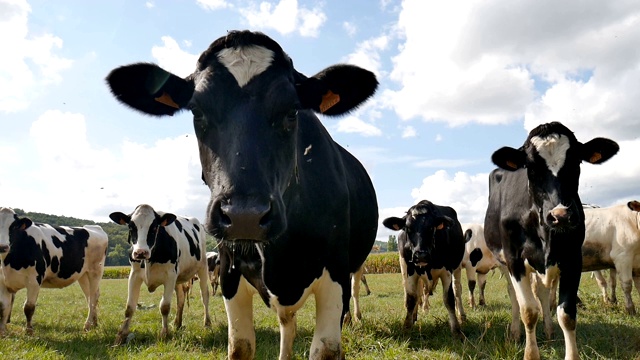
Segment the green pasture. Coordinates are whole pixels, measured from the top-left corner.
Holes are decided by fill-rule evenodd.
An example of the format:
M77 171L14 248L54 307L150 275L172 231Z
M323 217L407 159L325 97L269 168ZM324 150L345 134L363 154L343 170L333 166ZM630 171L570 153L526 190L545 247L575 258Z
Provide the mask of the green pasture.
M0 358L8 359L221 359L226 357L227 325L223 302L219 292L210 302L213 327L205 329L202 325L202 308L199 291L192 291L190 306L186 308L183 328L172 332L170 338L164 341L159 340L160 318L158 306L162 288L151 294L143 287L140 304L143 309L136 312L132 325L133 339L126 345L118 347L111 346L123 317L127 293L127 279L104 279L101 284L99 327L85 334L82 329L86 315L85 301L79 286L75 284L65 289L42 289L34 317L34 335L27 335L24 331L25 320L21 308L25 298L25 289L18 292L11 323L6 336L0 340ZM509 303L505 282L497 272L489 276L487 288L487 306L476 311L466 307L468 319L462 326L466 341L453 341L448 328L446 312L442 304L440 286L431 300L431 309L428 314L421 311L416 325L409 332L402 329L404 315L401 276L397 273L366 275L373 294L361 297L364 320L343 330L343 347L349 359L522 359L524 345L506 340L510 320ZM601 300L595 280L583 273L580 295L585 305L579 310L578 329L578 344L582 359L640 359L640 316L630 317L624 311L623 304L605 305ZM279 343L278 325L275 315L256 297L254 302L257 343L257 359L274 359L278 357ZM298 314L298 334L294 347L295 359L307 359L314 328L314 303L312 297ZM540 323L538 327L538 339L543 359L560 359L565 354L561 331L556 322L554 339L546 341ZM466 305L468 301L465 279L463 299ZM634 289L635 306L640 306L638 296ZM619 285L618 292L619 303L623 298ZM171 320L175 311L174 303Z

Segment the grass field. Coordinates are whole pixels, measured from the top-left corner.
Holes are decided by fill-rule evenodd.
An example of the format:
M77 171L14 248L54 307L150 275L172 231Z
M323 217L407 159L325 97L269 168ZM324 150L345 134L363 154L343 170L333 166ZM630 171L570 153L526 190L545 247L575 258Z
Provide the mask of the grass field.
M101 291L99 327L87 333L82 331L86 313L85 301L78 284L60 290L42 289L34 318L34 334L30 336L24 333L25 322L21 307L25 297L25 289L18 292L11 323L6 337L0 340L0 356L4 359L219 359L226 358L227 326L222 298L217 294L210 302L213 325L209 330L202 327L202 307L199 293L195 290L190 299L190 307L185 309L184 328L172 332L169 339L161 341L157 338L160 328L160 314L157 306L161 296L161 289L150 295L143 285L140 304L151 309L137 311L132 322L133 339L126 345L118 347L111 346L123 317L127 291L127 281L123 279L105 279L101 284ZM343 330L343 346L348 359L522 359L524 344L505 340L510 320L505 280L499 278L497 273L489 276L486 307L475 311L466 306L468 321L461 326L467 340L461 342L452 340L448 326L446 312L442 304L440 286L431 301L430 313L420 312L418 321L411 331L402 330L402 323L404 318L403 297L400 274L368 274L367 279L373 294L361 297L364 321ZM603 305L594 279L584 273L579 293L586 306L578 311L578 345L582 359L640 359L640 317L629 317L624 311L623 304ZM254 303L257 340L257 359L276 359L279 351L279 333L275 315L256 297ZM313 334L314 318L314 302L311 298L298 315L298 334L294 347L295 359L308 358L308 352ZM546 341L540 323L538 327L538 339L543 359L557 359L565 356L561 330L556 322L554 340ZM468 301L465 279L463 299L466 305ZM637 306L640 302L634 289L634 299ZM619 303L624 298L618 289ZM176 309L173 303L171 320Z

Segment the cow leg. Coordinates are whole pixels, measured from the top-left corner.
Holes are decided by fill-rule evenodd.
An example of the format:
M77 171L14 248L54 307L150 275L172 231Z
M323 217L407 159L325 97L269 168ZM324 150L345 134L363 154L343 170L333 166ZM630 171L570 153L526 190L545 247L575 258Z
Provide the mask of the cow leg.
M456 298L454 293L452 277L451 273L447 271L441 271L439 277L441 278L443 293L443 301L449 315L449 323L452 335L454 335L454 337L463 338L459 323L456 314ZM434 280L436 278L434 275Z
M209 294L207 281L204 280L207 278L208 270L205 263L200 269L198 273L199 279L199 283L202 301L203 306L204 310L204 318L203 322L205 327L211 327L211 322L209 310L209 301L210 297Z
M139 264L132 264L132 266L128 282L128 295L125 313L125 319L120 328L116 336L115 345L120 345L125 343L130 331L130 323L137 307L140 292L140 288L142 284L144 275Z
M354 308L355 321L358 322L362 319L360 308L359 299L360 283L363 276L364 266L361 266L353 275L351 278L351 297L353 298ZM351 310L346 312L343 322L344 325L351 325Z
M479 298L478 305L480 306L484 306L486 305L485 296L485 292L486 284L487 274L485 274L479 273L477 276L479 288Z
M622 255L618 256L614 262L616 270L619 276L622 287L623 292L625 299L625 308L628 314L633 315L636 313L632 298L633 282L632 275L633 253L630 257Z
M341 323L344 305L348 306L350 298L350 289L349 278L343 279L343 284L333 281L327 271L325 270L314 292L316 303L316 327L313 338L310 351L309 359L334 359L343 358L341 346Z
M230 299L224 298L225 307L228 320L228 359L253 359L255 356L255 333L253 321L253 294L250 289L250 286L244 277L240 277L237 290L234 296Z
M596 279L596 281L601 291L602 297L604 302L606 303L610 303L610 300L607 295L607 282L603 275L601 271L597 270L592 272Z
M530 278L529 274L523 274L518 281L514 276L510 276L520 308L520 317L525 327L526 342L525 343L525 352L524 359L540 359L539 349L537 344L535 330L539 315L539 310L537 302L532 290L531 278Z
M609 270L609 274L611 287L611 295L610 297L612 305L617 303L616 289L617 287L617 271L613 268ZM640 295L640 291L639 289L639 293Z
M84 331L87 331L96 326L98 322L97 315L97 309L99 294L99 278L95 280L95 275L88 272L82 276L78 279L78 283L80 286L85 296L88 306L88 315L84 325Z
M476 309L476 303L474 295L474 293L476 285L476 273L474 268L469 264L468 263L465 267L466 273L468 281L469 299L469 303L472 309Z
M519 319L520 317L519 306L515 290L511 280L510 275L508 271L506 266L501 265L500 270L503 276L505 276L507 283L507 289L511 304L511 313L510 336L511 339L517 342L520 340L521 332L521 323Z
M290 360L293 356L293 345L296 334L297 328L296 312L288 309L287 307L281 306L277 309L280 331L280 351L279 360Z
M211 275L212 294L213 295L215 295L217 291L217 289L219 285L219 278L220 266L216 266L214 270Z
M174 288L176 295L176 315L174 321L174 329L178 329L182 327L183 313L184 307L188 293L188 289L185 289L185 283L180 284L176 284ZM164 316L163 305L161 301L161 310L163 318L163 332L165 328L164 321ZM168 333L168 330L166 334L160 336L164 338ZM170 311L170 307L171 301L169 301L169 309ZM163 300L164 302L164 295ZM167 314L170 312L168 311Z
M182 321L182 314L184 306L184 288L177 289L180 284L176 284L177 274L170 274L163 285L163 295L161 299L159 308L162 318L162 328L160 334L160 339L166 339L169 334L168 318L170 313L172 299L174 290L176 292L177 296L182 298L181 304L177 304L176 318L173 325L177 328L181 327Z
M362 283L365 287L366 294L367 296L371 294L371 292L366 279L365 275L363 274L361 278Z
M579 270L575 272L565 271L560 274L559 295L559 304L557 310L558 321L563 332L565 345L565 360L579 359L576 337L577 309L577 294L580 281L581 273ZM580 269L581 265L577 267Z
M418 304L421 304L424 312L428 312L430 307L429 298L432 293L432 290L436 283L429 280L427 276L422 276L419 281L418 296ZM416 310L416 317L417 315L417 308ZM416 318L414 322L418 319Z
M36 304L40 289L40 285L36 283L29 283L27 286L27 297L24 304L23 309L26 319L26 333L30 335L33 334L32 320L35 310Z
M463 323L466 321L466 315L463 304L461 296L462 292L462 281L461 272L463 268L459 267L453 271L453 288L455 299L455 305L457 312L460 317L460 322Z
M551 312L550 298L550 289L545 286L541 278L534 273L535 279L534 286L537 297L539 301L543 316L544 330L547 340L552 339L553 335L553 324ZM556 283L554 279L553 280L550 282L554 288Z
M414 274L403 279L405 295L405 303L406 315L404 323L404 329L410 329L417 320L418 300L418 296L422 296L423 288L419 288L418 284L419 280L419 276L414 273ZM428 284L424 284L425 287L428 287ZM420 295L418 295L418 290L420 290Z
M4 336L6 333L6 325L8 322L10 316L11 310L13 304L13 300L14 294L10 293L5 287L2 279L0 277L0 336Z

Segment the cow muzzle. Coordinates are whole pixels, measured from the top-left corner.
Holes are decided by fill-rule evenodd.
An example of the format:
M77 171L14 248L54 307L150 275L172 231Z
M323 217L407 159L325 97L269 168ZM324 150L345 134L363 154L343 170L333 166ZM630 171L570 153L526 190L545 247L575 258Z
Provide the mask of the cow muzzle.
M427 251L419 250L413 252L413 262L418 266L423 267L421 266L426 266L430 261L430 255Z
M132 255L135 260L148 260L150 256L150 251L145 249L138 249L134 250Z
M547 215L545 220L550 227L555 228L563 228L569 226L571 221L571 217L572 213L570 209L565 207L556 207L550 211Z
M224 240L245 240L264 241L268 239L274 227L275 212L271 202L261 202L233 203L230 201L221 200L219 201L214 201L209 212L209 219L207 223L207 230L213 235Z

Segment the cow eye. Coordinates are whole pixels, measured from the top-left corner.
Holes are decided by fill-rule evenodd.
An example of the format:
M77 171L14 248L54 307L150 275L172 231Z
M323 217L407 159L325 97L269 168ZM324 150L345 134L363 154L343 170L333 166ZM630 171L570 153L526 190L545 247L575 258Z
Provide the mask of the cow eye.
M284 126L285 130L290 131L294 129L297 123L298 117L298 110L293 110L289 111L286 116Z
M205 115L201 109L195 106L194 106L190 108L190 109L194 117L194 126L196 130L196 131L200 131L204 132L206 129L206 124Z

